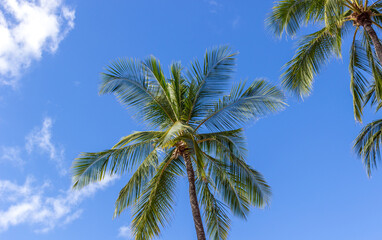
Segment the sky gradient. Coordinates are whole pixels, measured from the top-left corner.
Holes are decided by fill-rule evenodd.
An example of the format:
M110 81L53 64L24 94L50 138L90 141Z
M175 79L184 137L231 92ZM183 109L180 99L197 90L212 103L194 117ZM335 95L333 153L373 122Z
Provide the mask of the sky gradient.
M107 1L51 0L0 0L0 36L8 36L7 41L0 41L0 240L91 239L131 239L129 210L113 221L114 203L119 191L129 177L111 178L78 192L71 191L70 165L79 152L99 151L109 148L121 138L136 130L144 130L145 126L135 120L113 96L98 96L99 74L110 61L120 57L144 58L150 55L156 56L164 67L175 61L181 61L186 67L193 58L201 59L206 49L213 46L229 44L234 50L239 52L235 80L265 78L278 85L282 67L294 54L296 40L276 39L265 28L264 20L272 7L273 1L240 1L218 0L178 1L173 0L149 1L111 0ZM377 170L369 180L361 163L352 150L352 143L363 125L354 121L351 95L349 89L348 59L349 43L348 38L343 48L343 59L333 59L316 79L312 95L301 101L288 95L288 108L282 112L269 116L249 125L245 130L249 151L248 162L265 176L272 189L273 194L270 206L264 209L253 209L247 221L234 217L229 239L294 240L381 239L382 209L382 172ZM178 185L177 203L172 223L165 229L159 239L172 240L196 240L185 178ZM369 109L363 123L382 117Z

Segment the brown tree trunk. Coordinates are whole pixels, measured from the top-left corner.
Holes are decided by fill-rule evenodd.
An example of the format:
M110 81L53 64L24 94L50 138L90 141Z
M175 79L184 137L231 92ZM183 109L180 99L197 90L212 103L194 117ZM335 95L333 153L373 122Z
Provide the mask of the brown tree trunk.
M380 64L382 64L382 45L375 31L372 27L371 24L368 24L364 26L365 31L367 32L373 43L376 53L377 56L379 60Z
M183 157L185 161L187 172L189 184L189 195L192 212L196 231L198 240L206 240L203 224L201 216L197 198L195 183L195 177L194 172L190 158L190 157L186 152L183 156Z

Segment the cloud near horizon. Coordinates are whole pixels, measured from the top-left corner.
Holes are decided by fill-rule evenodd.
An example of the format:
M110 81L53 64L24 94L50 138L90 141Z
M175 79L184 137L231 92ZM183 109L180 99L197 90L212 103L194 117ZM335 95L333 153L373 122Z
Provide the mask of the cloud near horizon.
M75 11L64 4L62 0L0 0L0 34L1 38L0 45L0 85L8 85L16 88L21 73L28 68L33 61L39 60L44 52L54 53L57 49L60 42L64 39L68 32L74 28Z

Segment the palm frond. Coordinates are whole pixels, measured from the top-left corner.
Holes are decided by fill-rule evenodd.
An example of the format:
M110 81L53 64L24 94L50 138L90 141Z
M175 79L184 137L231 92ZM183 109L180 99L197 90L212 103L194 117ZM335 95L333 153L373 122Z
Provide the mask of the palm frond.
M268 204L271 194L271 190L269 186L262 175L247 164L244 160L243 155L236 155L237 151L233 151L232 146L236 146L227 139L222 140L218 139L213 142L216 144L215 152L210 150L208 153L211 155L215 156L219 159L224 162L225 165L229 167L230 174L238 178L240 182L244 184L243 187L248 198L252 205L256 207L263 207Z
M330 58L341 48L338 45L338 36L331 34L327 28L324 28L316 32L306 36L300 41L296 54L291 61L288 62L285 66L286 70L282 75L282 82L285 88L300 97L309 95L312 90L312 86L315 75L318 74L322 66L327 63Z
M221 161L203 152L208 164L208 169L207 173L219 194L227 205L236 216L239 216L245 219L249 211L249 206L250 202L244 189L243 182L240 181L237 175L230 174L230 169L228 165Z
M207 227L207 231L209 235L211 240L225 240L228 238L228 234L230 227L230 220L226 212L226 206L216 198L212 192L213 189L210 189L210 183L203 181L197 181L196 185L198 189L200 202L204 210L204 216Z
M185 112L184 111L184 103L187 98L186 94L187 90L188 87L185 79L182 73L183 68L182 67L179 61L171 64L170 69L171 76L170 83L171 81L170 90L170 97L173 101L172 105L174 106L177 117L180 121L184 121L185 122L187 121L187 117Z
M325 7L325 0L285 0L283 1L278 1L275 6L274 6L270 15L267 19L266 23L269 29L277 36L281 37L284 32L288 35L295 36L301 25L307 24L309 22L315 22L323 18L324 11Z
M374 168L377 168L377 160L380 160L381 156L380 155L380 146L382 138L382 119L373 122L364 127L359 134L356 139L353 147L357 154L362 160L367 172L368 176L371 176L371 173Z
M178 175L182 175L184 167L183 162L179 159L172 159L172 153L170 152L161 164L156 172L155 176L152 179L147 185L142 193L134 210L132 225L134 234L136 240L148 240L160 234L160 228L165 226L169 221L174 204L174 196L176 184L176 179Z
M234 129L243 124L251 120L257 119L269 113L277 111L285 107L284 96L280 90L263 80L256 80L245 90L245 82L241 82L232 88L230 95L222 97L222 99L215 103L213 108L209 113L199 124L196 128L195 131L204 125L211 130L221 131Z
M126 137L119 142L115 147L109 150L93 153L82 153L79 157L75 159L72 166L73 172L73 188L81 188L91 183L102 180L107 175L122 174L133 167L139 162L143 161L155 148L154 144L157 138L150 138L150 136L154 136L153 132L140 132L138 133L133 133L131 137ZM142 141L134 142L131 140L138 137L136 136L141 134L140 140L145 139ZM126 146L127 142L133 143Z
M121 103L127 107L134 107L138 115L142 116L144 120L149 122L156 127L157 126L176 121L172 112L170 105L163 101L163 94L160 94L160 89L157 83L150 79L146 68L141 61L137 60L119 59L110 64L106 69L106 73L102 73L102 83L100 89L100 94L115 93Z
M197 60L191 64L190 70L187 72L187 76L190 87L188 93L188 97L185 108L185 111L188 115L187 122L195 121L209 109L211 99L214 99L222 93L225 88L228 81L232 76L235 64L235 57L238 53L234 53L226 46L220 46L206 51L204 59L203 65Z
M136 170L127 183L121 190L115 204L115 210L114 217L119 216L125 209L133 204L137 203L140 196L144 187L151 179L156 169L158 162L158 149L154 149L146 158Z
M350 56L350 61L349 70L351 77L350 89L353 97L354 116L357 121L362 122L362 114L363 108L364 94L366 93L368 81L363 74L362 71L368 71L368 61L367 54L364 47L356 40L354 39L351 47Z

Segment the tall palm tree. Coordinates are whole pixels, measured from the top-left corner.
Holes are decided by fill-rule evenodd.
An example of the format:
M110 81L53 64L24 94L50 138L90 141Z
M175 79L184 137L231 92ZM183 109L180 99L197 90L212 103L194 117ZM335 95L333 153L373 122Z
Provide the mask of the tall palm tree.
M228 95L222 96L234 69L236 54L226 47L217 47L206 52L203 63L195 60L187 71L178 62L170 65L170 77L166 78L158 60L152 57L143 61L120 59L111 64L102 75L101 94L114 93L122 104L135 110L136 116L152 130L135 132L123 138L109 150L93 153L82 153L73 163L73 187L77 189L102 179L107 175L123 174L129 171L134 171L130 179L120 192L115 204L115 216L120 215L127 207L132 207L133 211L132 227L136 240L147 240L159 235L162 227L168 223L173 208L176 180L180 177L187 175L191 208L198 240L206 239L199 204L204 210L204 219L210 239L227 239L230 222L227 212L228 207L234 215L246 218L250 206L261 207L268 203L270 189L262 175L246 163L245 141L242 126L249 121L257 119L267 114L281 109L285 106L283 92L262 80L253 81L247 88L245 82L236 83Z
M382 21L382 0L369 1L365 0L283 0L276 2L272 12L267 21L269 28L277 35L281 37L283 33L294 37L301 27L310 24L319 30L301 38L298 49L293 59L286 64L282 79L284 87L300 97L308 96L311 92L314 78L319 72L322 66L328 62L333 56L341 57L342 44L346 36L352 32L349 67L350 77L350 89L353 97L354 118L361 123L364 97L369 88L374 87L375 95L378 100L382 100L382 45L378 38L375 28L380 30ZM368 80L369 75L372 79Z

